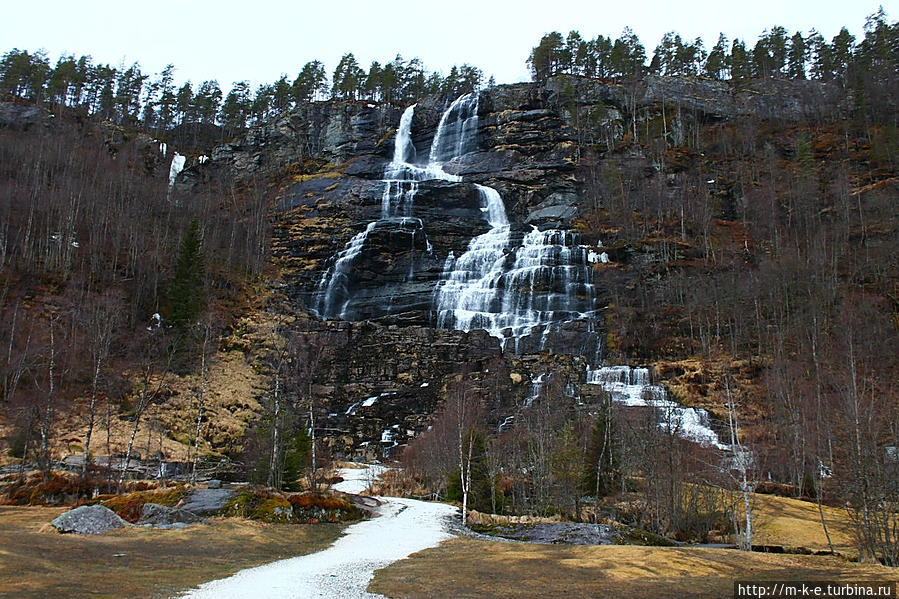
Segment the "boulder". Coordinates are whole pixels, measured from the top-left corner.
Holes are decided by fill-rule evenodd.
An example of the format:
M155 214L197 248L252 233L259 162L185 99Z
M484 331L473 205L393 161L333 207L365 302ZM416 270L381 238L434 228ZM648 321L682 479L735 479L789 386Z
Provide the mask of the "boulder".
M211 515L215 514L221 510L236 493L230 489L203 489L199 488L191 491L179 506L179 510L191 512L199 516Z
M52 526L62 533L87 534L97 534L133 525L124 520L109 508L99 505L78 507L62 514L50 522Z
M142 525L160 527L169 527L178 524L188 524L197 522L200 518L193 512L180 508L176 508L154 503L145 503L142 509L141 516L137 524Z

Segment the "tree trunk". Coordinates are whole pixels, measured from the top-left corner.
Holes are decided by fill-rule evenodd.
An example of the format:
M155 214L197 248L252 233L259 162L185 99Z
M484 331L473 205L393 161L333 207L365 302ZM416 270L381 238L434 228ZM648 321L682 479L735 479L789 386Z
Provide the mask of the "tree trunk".
M97 396L97 388L102 359L98 359L95 363L94 373L92 383L91 394L91 398L89 406L89 419L87 431L85 436L85 440L81 474L82 478L86 478L88 465L90 457L89 449L95 422L95 411Z
M272 447L269 468L268 485L274 488L278 488L280 479L278 466L279 458L279 430L280 408L280 399L279 395L280 389L280 374L276 372L275 382L275 386L273 394L273 402Z
M44 412L41 422L40 432L41 436L41 448L40 459L43 472L45 476L49 475L51 467L51 462L49 452L49 439L52 416L54 397L55 362L56 358L55 347L54 318L51 318L49 330L50 334L50 358L48 368L48 388L46 399Z

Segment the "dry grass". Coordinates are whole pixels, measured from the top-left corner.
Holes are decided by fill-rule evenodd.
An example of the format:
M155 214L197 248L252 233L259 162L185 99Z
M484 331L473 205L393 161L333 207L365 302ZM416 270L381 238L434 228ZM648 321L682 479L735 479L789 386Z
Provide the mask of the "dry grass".
M88 597L120 599L166 597L209 580L226 576L240 569L279 559L313 552L322 549L339 536L342 527L334 524L300 525L265 524L237 519L215 520L179 531L136 528L89 536L63 535L48 531L47 523L67 508L23 507L0 507L0 597L23 599L77 598Z
M231 444L243 434L248 424L257 419L262 409L256 398L265 386L264 376L254 368L252 360L247 360L241 350L219 351L210 360L205 409L209 423L203 430L202 452L216 451ZM135 439L133 451L143 457L159 451L169 460L187 460L187 440L195 427L197 393L202 383L196 374L181 376L168 374L165 385L173 395L160 406L151 406L142 417ZM71 455L82 456L88 418L88 399L81 398L74 401L58 414L50 442L50 451L54 459L61 459ZM91 442L91 454L98 455L126 451L132 432L134 422L119 413L119 405L114 406L107 439L105 404L100 407ZM19 463L8 454L8 440L13 434L12 423L3 421L6 416L0 412L0 465ZM250 347L260 343L262 325L254 321L246 325L249 331L245 336Z
M767 580L825 579L830 580L896 580L897 570L879 566L851 563L835 557L761 554L722 549L623 546L569 546L495 542L467 539L452 539L435 548L425 550L377 572L369 590L396 599L453 599L499 597L511 599L602 598L630 599L647 598L732 597L734 579Z
M827 541L816 504L795 499L765 495L755 495L755 510L760 524L752 541L757 544L778 545L790 547L803 547L815 551L828 549ZM856 556L857 552L852 521L846 510L823 506L824 516L835 551L848 556Z

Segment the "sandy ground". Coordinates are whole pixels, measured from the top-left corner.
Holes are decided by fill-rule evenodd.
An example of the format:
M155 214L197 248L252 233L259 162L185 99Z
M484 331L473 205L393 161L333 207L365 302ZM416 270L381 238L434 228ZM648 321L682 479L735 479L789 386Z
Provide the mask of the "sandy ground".
M192 599L290 599L313 598L356 599L382 597L368 593L366 589L376 570L419 551L436 545L452 536L448 531L451 520L458 509L448 505L401 498L380 498L383 502L378 511L378 517L353 525L346 530L346 534L327 549L314 554L280 561L239 572L231 577L207 583L180 596ZM373 469L349 468L339 471L345 481L334 488L345 491L363 491L376 477Z

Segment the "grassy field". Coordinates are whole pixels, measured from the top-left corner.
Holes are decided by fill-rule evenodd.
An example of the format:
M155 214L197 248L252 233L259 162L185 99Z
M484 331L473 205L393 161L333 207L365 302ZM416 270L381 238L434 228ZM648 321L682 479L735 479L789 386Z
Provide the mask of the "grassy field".
M394 599L455 599L501 597L505 599L610 598L620 599L732 597L734 580L802 580L889 581L899 579L899 571L886 567L853 563L834 557L749 553L726 549L620 546L571 546L497 542L457 538L418 553L377 572L369 590Z
M377 572L370 590L395 599L453 599L499 597L506 599L575 598L652 598L733 597L733 580L796 580L893 581L899 579L899 570L875 565L854 563L843 558L784 554L747 553L734 550L686 547L574 546L498 542L470 539L453 539L436 548L426 550ZM821 550L828 548L816 504L792 499L757 494L754 498L756 525L755 543ZM824 506L823 510L835 550L843 556L857 556L850 518L845 511Z
M816 503L769 495L756 494L754 510L757 522L757 529L752 543L793 547L804 547L814 551L829 549ZM853 524L846 510L823 506L824 517L835 551L846 556L854 557L858 555Z
M215 520L179 531L136 528L89 536L60 535L47 525L48 521L68 508L22 507L0 507L0 596L19 599L138 598L170 597L174 593L246 568L278 559L314 552L325 547L341 535L342 526L337 524L293 525L266 524L239 519Z

